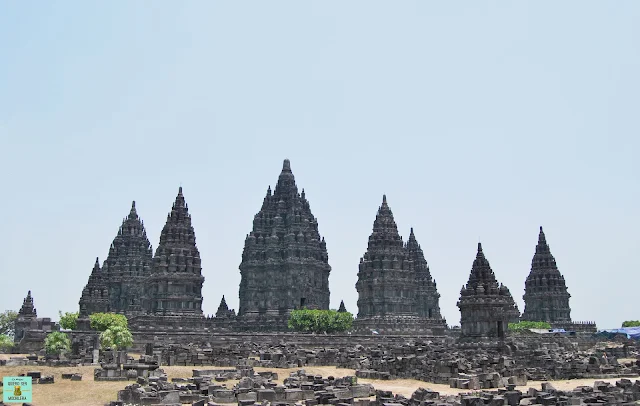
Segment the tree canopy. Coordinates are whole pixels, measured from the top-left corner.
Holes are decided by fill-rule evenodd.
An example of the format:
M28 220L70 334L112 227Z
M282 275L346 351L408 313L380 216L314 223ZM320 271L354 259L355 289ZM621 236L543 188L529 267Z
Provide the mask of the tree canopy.
M71 344L70 340L64 332L50 332L45 339L45 349L47 354L51 354L58 355L69 352Z
M525 321L521 321L517 323L508 323L508 329L512 331L519 331L529 329L551 329L551 325L547 322Z
M640 327L640 321L638 320L629 320L623 322L622 325L623 328L630 327Z
M79 316L79 312L66 312L63 314L60 310L59 312L60 322L59 320L60 325L63 329L72 330L76 329L77 325L77 320Z
M121 314L111 313L94 313L89 316L90 322L90 327L95 330L103 332L113 326L121 326L128 329L128 322L126 316Z
M7 335L3 334L0 334L0 352L6 352L12 348L14 344L13 339Z
M0 314L0 335L6 335L13 340L15 329L15 322L17 318L18 313L12 310L7 310Z
M303 309L292 311L288 321L288 327L293 330L303 332L327 333L347 331L351 329L353 324L353 315L348 312L338 312L335 310L318 310Z
M120 325L113 325L100 334L100 343L103 348L109 348L121 350L130 347L133 343L133 339L132 335L129 330L125 327Z

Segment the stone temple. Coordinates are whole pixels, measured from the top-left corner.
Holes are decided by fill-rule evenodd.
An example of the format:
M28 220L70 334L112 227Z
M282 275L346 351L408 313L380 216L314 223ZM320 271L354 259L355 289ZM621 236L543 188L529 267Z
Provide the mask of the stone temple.
M149 299L149 310L154 313L184 316L202 316L202 288L204 280L202 273L200 254L196 244L195 232L181 186L160 236L160 241L153 258L152 275L148 283L149 289L147 295Z
M522 320L533 321L540 321L552 323L571 323L569 300L570 296L564 278L558 270L555 259L551 253L541 226L538 241L531 265L531 270L525 282L525 293L523 297L525 304Z
M504 337L508 327L508 323L515 323L519 321L520 313L507 287L497 282L495 275L482 250L482 245L478 242L478 249L467 284L462 287L458 304L461 314L461 332L463 337Z
M285 159L273 194L269 186L260 211L254 216L252 231L246 237L240 266L241 280L239 291L240 302L238 316L244 318L288 316L291 310L302 308L328 309L330 304L329 275L331 270L324 238L320 237L317 220L313 215L303 189L299 194L288 158Z
M146 280L151 276L152 253L152 247L147 237L144 225L137 213L134 200L127 218L125 217L110 247L108 255L103 264L101 272L108 289L109 297L109 307L111 311L125 314L129 316L144 313L147 303L143 303L145 294L144 288Z
M202 309L202 289L204 280L201 260L191 216L181 186L166 220L155 255L134 202L120 225L103 264L96 260L80 299L78 327L89 329L89 315L98 312L115 312L127 315L131 329L151 334L158 331L225 332L286 332L289 314L294 308L330 309L329 277L331 270L324 238L320 236L317 221L312 213L304 189L299 193L289 160L285 160L273 192L269 186L260 209L253 219L252 229L246 237L240 265L239 312L229 309L224 295L215 315L204 317ZM356 286L358 311L354 326L354 334L413 335L442 335L447 327L439 306L440 295L423 251L412 228L405 244L400 234L391 210L384 195L365 252L360 261ZM468 281L462 289L458 304L461 314L461 332L464 337L502 337L510 322L518 322L519 311L508 289L497 282L480 245ZM564 279L558 270L542 229L525 287L523 320L548 321L555 327L575 331L595 331L595 324L587 322L575 323L570 319L569 297ZM47 326L47 322L33 324L29 310L32 299L28 296L22 317L23 325ZM341 301L339 311L347 312Z
M414 235L407 247L404 245L385 195L373 225L373 231L369 238L368 249L360 261L356 289L358 293L358 316L354 326L361 332L374 331L378 333L392 333L396 334L413 333L426 333L430 324L444 328L446 323L441 319L438 303L439 296L431 279L426 261ZM428 320L429 309L434 320ZM432 297L425 297L431 293Z

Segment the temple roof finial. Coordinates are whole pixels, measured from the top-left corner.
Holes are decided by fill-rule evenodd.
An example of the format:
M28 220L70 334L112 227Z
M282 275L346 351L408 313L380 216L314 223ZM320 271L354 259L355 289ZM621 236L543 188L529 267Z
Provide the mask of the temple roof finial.
M383 205L387 204L387 201L386 194L383 194Z

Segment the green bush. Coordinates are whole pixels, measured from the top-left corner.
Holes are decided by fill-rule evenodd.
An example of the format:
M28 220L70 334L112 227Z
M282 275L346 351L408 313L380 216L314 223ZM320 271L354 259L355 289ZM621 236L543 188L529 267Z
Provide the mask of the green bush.
M338 312L335 310L315 310L303 309L301 310L295 310L291 312L288 322L289 329L302 332L329 333L346 331L351 329L353 324L353 315L348 312Z
M0 334L0 352L6 352L10 350L13 347L14 343L12 338L7 335L3 334Z
M629 327L640 327L640 321L636 320L632 320L628 321L624 321L622 324L622 328Z
M0 314L0 334L9 336L13 340L14 333L15 329L15 322L17 318L18 314L16 311L8 310Z
M112 313L94 313L89 316L90 322L90 327L98 331L104 332L111 327L116 326L128 327L128 322L126 316L120 314Z
M520 323L508 323L508 329L512 331L519 331L529 329L551 329L551 325L549 323L545 322L523 321L518 322Z
M130 347L133 343L133 339L132 335L128 329L120 325L114 325L109 328L100 334L100 341L102 348L109 348L121 350Z
M45 341L45 349L47 354L59 355L70 351L71 344L70 340L66 334L62 332L52 332L47 335Z
M59 315L60 319L59 323L62 328L65 329L72 330L76 329L77 325L76 323L79 316L78 312L65 312L64 314L60 311L59 310Z

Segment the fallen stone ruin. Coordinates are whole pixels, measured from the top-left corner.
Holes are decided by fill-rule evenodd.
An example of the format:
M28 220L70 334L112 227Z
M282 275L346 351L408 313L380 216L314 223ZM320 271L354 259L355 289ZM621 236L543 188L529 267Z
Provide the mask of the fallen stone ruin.
M640 400L640 382L622 379L613 384L597 381L591 386L579 386L569 391L557 390L551 383L543 382L540 390L530 387L525 393L511 384L504 389L468 392L457 395L442 395L438 392L422 388L417 389L410 398L387 391L377 390L371 384L359 384L356 377L351 376L338 378L307 374L304 370L293 372L284 380L282 385L277 383L272 372L255 373L251 368L243 368L235 371L205 370L194 370L192 378L174 378L170 383L165 374L157 377L139 378L137 382L118 392L118 400L110 402L109 406L148 405L159 404L177 406L189 403L194 406L209 406L225 404L237 404L241 406L299 405L312 406L323 404L342 406L412 406L445 405L468 406L535 405L586 405L593 404L616 405L631 405ZM238 383L229 388L215 379L226 373L232 373L241 377Z
M191 345L169 345L147 346L146 354L160 365L175 366L238 366L276 368L297 368L315 366L331 366L354 369L360 377L374 379L389 379L404 378L449 385L456 388L469 389L481 389L500 388L511 384L524 385L529 380L547 380L589 378L594 379L636 377L640 371L639 351L634 343L616 344L593 343L582 348L572 341L559 339L555 341L527 340L509 340L498 342L453 343L440 340L406 342L401 344L365 346L359 345L330 348L303 348L285 343L278 345L261 345L250 343L211 347Z

